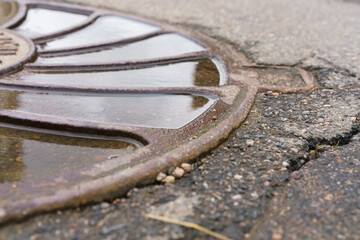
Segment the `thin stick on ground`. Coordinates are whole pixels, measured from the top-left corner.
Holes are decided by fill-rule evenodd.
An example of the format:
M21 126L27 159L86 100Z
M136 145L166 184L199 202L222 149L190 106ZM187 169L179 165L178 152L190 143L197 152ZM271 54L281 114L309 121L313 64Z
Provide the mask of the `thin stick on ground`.
M169 218L168 217L158 216L150 214L146 214L145 217L156 220L168 223L170 223L194 229L209 235L220 240L231 240L227 237L212 231L208 229L197 224L192 223Z

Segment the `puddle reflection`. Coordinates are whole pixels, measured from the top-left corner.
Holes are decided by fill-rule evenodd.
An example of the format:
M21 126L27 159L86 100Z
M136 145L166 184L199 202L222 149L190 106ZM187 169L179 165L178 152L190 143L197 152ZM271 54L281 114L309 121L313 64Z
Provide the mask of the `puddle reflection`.
M2 109L13 110L16 112L21 112L72 120L85 121L89 121L108 124L119 124L131 126L139 126L148 127L177 129L192 121L208 109L216 100L215 98L202 96L184 95L146 94L75 94L63 94L27 92L11 92L4 90L0 90L0 105Z
M110 155L115 155L122 156L134 151L137 147L131 143L119 141L110 141L88 138L80 138L31 132L27 131L0 127L0 182L25 182L45 179L81 169L87 166L104 161Z
M94 23L82 29L70 34L63 36L63 37L47 43L44 47L44 49L49 50L55 50L59 49L68 48L74 49L83 46L98 44L105 42L118 41L123 39L135 37L154 32L160 30L160 28L149 24L120 17L121 16L113 16L109 15L98 18Z
M37 8L30 8L27 13L26 18L22 24L13 30L18 33L26 37L32 38L44 36L52 34L57 32L62 31L81 23L86 20L88 16L84 15L60 11Z
M182 87L205 86L218 86L224 84L224 79L221 79L220 71L226 72L224 69L219 69L215 63L216 60L206 59L201 59L201 60L185 62L148 68L129 70L108 71L98 72L86 72L66 73L67 72L50 73L24 72L10 77L9 79L15 81L19 81L27 83L40 84L56 86L66 86L90 88L93 87Z
M166 34L126 45L115 46L104 50L67 56L49 57L39 57L36 63L45 64L52 64L62 66L68 64L100 64L124 61L133 61L146 60L154 58L162 58L175 56L183 54L199 52L205 50L204 47L194 42L187 38L177 34Z

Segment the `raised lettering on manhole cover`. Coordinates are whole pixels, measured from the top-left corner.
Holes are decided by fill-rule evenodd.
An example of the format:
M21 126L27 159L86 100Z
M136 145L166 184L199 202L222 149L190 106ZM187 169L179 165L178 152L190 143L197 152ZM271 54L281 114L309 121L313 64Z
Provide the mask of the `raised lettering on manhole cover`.
M0 1L0 8L0 110L0 222L22 217L33 213L100 200L124 193L134 186L153 182L159 172L193 159L216 146L241 124L249 111L258 90L304 91L313 87L313 81L304 70L283 68L263 69L247 63L246 59L226 46L199 34L193 34L167 26L108 11L70 5L29 1L15 2ZM285 72L284 85L274 84L274 77L261 78L268 71ZM290 84L294 75L295 84Z

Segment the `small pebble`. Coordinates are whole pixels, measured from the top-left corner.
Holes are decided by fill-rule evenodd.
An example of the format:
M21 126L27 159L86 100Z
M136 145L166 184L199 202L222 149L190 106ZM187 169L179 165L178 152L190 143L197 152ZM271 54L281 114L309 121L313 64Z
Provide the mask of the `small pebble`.
M259 196L257 192L253 192L252 194L251 192L251 196L254 200L255 199L259 198Z
M270 182L269 181L265 181L264 184L265 187L269 187L270 186Z
M181 168L177 167L173 172L172 175L176 178L178 179L179 178L183 177L185 173L185 170Z
M248 140L246 140L246 146L248 147L252 147L254 144L254 140L250 139Z
M282 235L277 233L273 233L272 235L272 239L275 240L282 240Z
M160 182L166 178L166 174L161 172L157 175L156 180L156 181Z
M238 174L237 173L234 177L234 179L239 180L240 180L244 177Z
M283 161L282 164L283 167L288 167L289 165L289 163L285 161Z
M2 208L0 208L0 217L4 217L6 215L6 211Z
M295 148L291 148L290 150L295 153L297 154L299 151L299 150Z
M332 194L328 194L323 198L327 201L331 201L333 199L333 195Z
M167 176L163 181L164 183L169 184L173 184L175 181L175 177L173 176Z
M181 166L181 168L185 170L185 172L189 173L190 172L192 171L192 167L191 164L186 163L182 163Z
M243 197L239 194L232 196L232 200L236 201L241 199Z
M109 208L110 206L110 204L106 202L102 202L104 203L101 203L100 207L103 209Z

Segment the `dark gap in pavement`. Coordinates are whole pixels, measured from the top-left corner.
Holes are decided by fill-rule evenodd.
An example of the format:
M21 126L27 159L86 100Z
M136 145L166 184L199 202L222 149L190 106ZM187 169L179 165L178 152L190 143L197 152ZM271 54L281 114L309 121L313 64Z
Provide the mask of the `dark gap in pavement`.
M288 168L290 172L299 171L308 161L313 160L319 158L321 154L332 149L349 144L354 136L360 133L360 112L356 116L356 120L352 127L350 131L346 133L342 136L338 135L328 140L326 139L315 138L305 139L308 143L309 152L307 157L301 157L291 160L290 161L290 165Z

